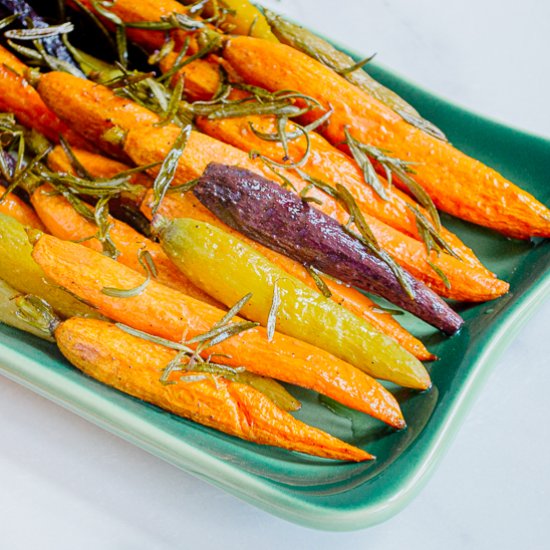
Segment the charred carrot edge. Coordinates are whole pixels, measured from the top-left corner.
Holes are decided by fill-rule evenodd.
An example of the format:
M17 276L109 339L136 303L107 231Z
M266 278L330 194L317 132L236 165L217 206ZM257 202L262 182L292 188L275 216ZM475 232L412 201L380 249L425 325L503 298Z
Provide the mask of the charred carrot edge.
M2 200L0 200L0 213L7 215L14 218L22 224L45 232L45 228L41 221L33 209L18 197L12 193L11 193ZM0 195L2 192L2 188L0 188Z
M335 282L330 279L323 279L332 293L332 299L359 317L365 319L386 334L390 336L419 359L426 361L436 359L422 343L402 327L392 316L377 309L377 305L365 295L350 287ZM190 218L212 224L233 235L260 252L271 261L312 288L316 289L315 283L307 271L303 266L291 259L267 248L237 232L222 222L201 204L192 193L187 193L181 196L169 195L165 197L158 211L160 215L169 219L180 218ZM152 219L151 205L153 201L153 192L147 192L140 209L148 218Z
M162 384L159 379L161 371L175 356L175 351L128 334L111 323L87 319L72 318L61 324L54 333L60 350L73 365L86 374L118 390L153 404L170 412L237 437L260 444L271 445L322 457L340 460L360 461L372 459L372 455L337 439L318 429L306 425L278 407L263 394L249 386L198 372L180 372L172 376L170 385Z
M432 253L428 259L424 244L395 230L371 216L364 216L381 247L391 254L399 264L442 296L465 301L484 301L496 298L507 292L509 284L487 275L486 270L473 267L449 255ZM252 171L271 179L275 177L259 159L250 159L244 152L197 132L191 132L184 154L181 158L174 179L174 184L182 184L200 176L208 164L216 159L223 159L224 164L235 165ZM167 126L162 128L134 129L128 132L124 145L124 150L136 164L148 164L165 158L180 132L179 128ZM315 189L308 194L322 201L321 211L345 224L348 216L337 202ZM288 178L299 192L307 184L302 180L289 174ZM429 261L441 269L450 282L450 289L446 286L441 278L430 265ZM154 175L159 169L154 167L150 172Z
M224 315L223 311L187 296L154 281L150 282L139 295L128 298L116 298L102 292L105 287L118 288L135 288L145 282L145 276L99 253L79 245L42 234L34 243L33 257L44 270L47 276L61 286L94 305L109 318L121 322L148 333L178 342L207 332ZM269 342L265 328L255 327L204 351L205 356L215 353L224 355L223 362L231 366L243 366L251 372L318 391L346 405L376 417L395 427L404 427L404 421L396 400L382 385L359 370L327 353L301 341L278 334Z
M159 244L148 239L123 222L110 217L110 237L120 253L117 260L140 273L144 271L138 260L140 251L145 250L149 252L157 270L157 280L161 283L204 302L223 308L221 304L197 287L185 277L166 255ZM102 244L94 237L97 233L97 227L77 213L67 200L63 196L52 193L53 189L48 185L42 185L32 194L31 201L41 219L52 235L65 240L81 241L86 246L94 250L102 251Z
M332 299L356 315L370 322L380 330L393 338L412 354L422 361L434 360L435 356L428 351L422 343L403 328L391 315L379 310L374 302L356 290L327 279L326 283L332 293ZM111 177L130 168L127 165L100 155L76 149L72 151L85 168L95 177ZM190 214L194 212L198 218L210 223L224 225L190 195L187 201L182 201L181 206L186 206L192 201L190 208L180 208L180 201L172 201L171 195L166 197L161 205L159 213L167 217L194 217ZM314 289L315 284L312 278L302 266L287 258L262 247L256 243L249 241L253 246L257 246L266 255L271 254L270 259ZM48 164L54 170L67 173L72 172L72 167L62 147L56 146L48 157ZM147 194L142 204L143 213L151 219L151 194ZM138 183L146 187L150 187L152 183L148 176L140 173L135 175L140 177L133 183ZM227 230L232 231L229 227L223 227Z
M37 130L51 140L57 142L59 141L59 135L63 135L70 143L83 148L91 147L83 138L71 129L54 114L45 104L35 89L25 80L25 74L28 68L6 49L0 46L0 110L14 114L19 122L25 126Z
M67 74L51 72L41 77L38 89L46 102L58 115L95 143L101 143L104 132L116 125L127 132L123 145L123 154L132 159L135 164L144 165L164 160L181 132L180 128L174 125L159 127L153 126L159 119L155 114L131 101L116 96L107 88ZM437 255L433 252L430 261L445 273L452 287L447 288L440 277L429 264L425 248L423 244L389 227L368 214L366 218L381 246L394 256L400 264L442 296L467 301L483 301L497 297L507 292L508 284L487 275L485 271L468 265L446 254ZM250 159L248 155L240 150L208 136L192 131L176 171L174 183L185 183L200 176L210 162L223 159L223 163L236 165L251 170L271 179L275 176L259 159ZM321 211L345 224L348 216L338 202L315 189L308 194L322 201ZM288 174L288 179L299 192L308 184L301 178ZM158 168L148 172L155 177Z
M389 151L398 158L416 163L414 177L430 195L438 208L458 217L499 231L508 236L524 239L533 236L550 237L550 210L525 191L521 189L490 168L464 154L445 142L441 141L410 125L390 109L331 70L308 56L288 46L270 43L249 37L233 37L226 44L223 55L247 82L259 85L273 91L280 89L296 89L315 98L323 105L333 109L333 114L322 132L332 144L340 144L345 140L344 130L347 126L354 138ZM310 120L320 114L318 110L307 114L304 120Z

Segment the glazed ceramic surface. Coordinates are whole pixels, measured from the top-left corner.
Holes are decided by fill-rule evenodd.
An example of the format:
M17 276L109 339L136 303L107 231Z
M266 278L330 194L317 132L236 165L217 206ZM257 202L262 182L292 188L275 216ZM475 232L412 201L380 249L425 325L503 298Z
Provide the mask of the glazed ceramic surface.
M434 385L431 391L419 394L394 388L408 423L408 430L395 432L359 413L337 416L321 405L314 393L290 389L304 403L299 418L356 445L364 447L377 456L377 461L367 464L343 464L247 443L181 419L116 391L80 374L63 359L54 346L0 324L0 372L97 424L178 466L225 489L262 508L296 523L323 529L346 530L362 528L380 522L400 510L422 487L458 428L471 401L481 387L493 363L526 318L550 291L550 243L543 241L524 242L512 241L481 228L443 216L444 223L474 249L486 265L511 284L510 294L496 301L474 306L455 304L467 322L460 335L446 339L412 318L404 318L405 323L415 334L419 334L440 360L429 365ZM547 184L550 167L550 141L514 130L454 106L405 81L386 69L368 65L371 74L406 98L427 118L439 125L458 148L491 166L532 193L545 204L550 204L550 188Z

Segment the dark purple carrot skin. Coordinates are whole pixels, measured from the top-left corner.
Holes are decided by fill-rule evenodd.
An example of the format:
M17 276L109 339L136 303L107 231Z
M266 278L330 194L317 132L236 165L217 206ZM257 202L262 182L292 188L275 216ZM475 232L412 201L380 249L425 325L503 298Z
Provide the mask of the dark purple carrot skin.
M413 290L414 300L409 296L386 263L372 255L360 241L347 233L337 221L331 218L283 187L252 172L241 168L212 163L207 168L193 191L200 202L228 225L260 243L297 261L315 268L346 283L382 297L408 311L447 334L455 334L461 327L464 321L440 297L404 270L404 276Z

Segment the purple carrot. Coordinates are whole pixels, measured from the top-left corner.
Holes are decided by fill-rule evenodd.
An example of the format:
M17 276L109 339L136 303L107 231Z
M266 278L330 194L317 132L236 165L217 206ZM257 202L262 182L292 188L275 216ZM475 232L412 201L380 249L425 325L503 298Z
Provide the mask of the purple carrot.
M360 240L347 233L339 223L296 195L277 184L245 169L212 163L207 168L193 191L200 202L229 226L269 248L365 291L378 295L399 306L448 334L455 334L463 324L462 318L431 290L403 269L403 275L412 290L414 299L406 292L398 279L386 263L372 254Z

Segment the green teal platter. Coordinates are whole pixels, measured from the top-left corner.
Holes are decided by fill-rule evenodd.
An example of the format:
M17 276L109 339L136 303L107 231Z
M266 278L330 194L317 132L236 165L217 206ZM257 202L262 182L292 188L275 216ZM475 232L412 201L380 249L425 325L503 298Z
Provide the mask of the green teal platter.
M321 405L313 392L290 390L304 402L298 417L376 455L377 461L367 464L343 464L244 442L182 419L109 388L79 373L64 360L54 346L0 324L0 372L92 422L185 470L265 510L295 523L326 530L350 530L368 527L387 519L398 512L419 492L443 456L496 360L525 320L550 293L550 241L519 242L444 216L444 223L476 251L486 265L511 284L510 294L495 301L478 305L455 304L467 321L461 333L451 338L442 337L411 318L405 318L406 325L423 339L440 359L429 366L434 384L433 390L424 393L396 390L408 423L407 431L395 432L360 413L337 416ZM550 141L502 125L465 110L435 96L384 68L369 64L369 73L412 103L424 116L440 126L458 148L488 164L533 194L546 205L550 204Z

